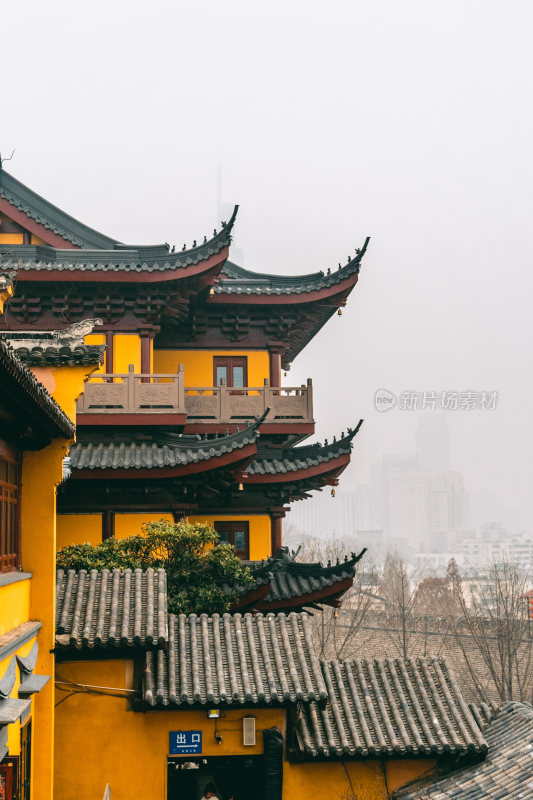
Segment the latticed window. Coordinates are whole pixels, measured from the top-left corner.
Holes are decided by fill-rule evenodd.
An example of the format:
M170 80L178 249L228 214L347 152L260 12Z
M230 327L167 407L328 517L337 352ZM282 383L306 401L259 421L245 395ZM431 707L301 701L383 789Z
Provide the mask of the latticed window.
M19 550L19 509L20 487L20 470L18 462L4 457L0 457L0 573L18 569L20 565Z

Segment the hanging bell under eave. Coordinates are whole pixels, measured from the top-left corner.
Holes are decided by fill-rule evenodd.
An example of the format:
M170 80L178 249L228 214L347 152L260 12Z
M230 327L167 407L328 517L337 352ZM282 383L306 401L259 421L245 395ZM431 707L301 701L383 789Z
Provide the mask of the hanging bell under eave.
M339 308L337 314L339 315L337 316L342 316L342 310L343 309Z
M238 488L239 491L243 491L243 484L241 483L239 483Z
M332 488L331 491L331 496L334 497L335 497L335 488Z

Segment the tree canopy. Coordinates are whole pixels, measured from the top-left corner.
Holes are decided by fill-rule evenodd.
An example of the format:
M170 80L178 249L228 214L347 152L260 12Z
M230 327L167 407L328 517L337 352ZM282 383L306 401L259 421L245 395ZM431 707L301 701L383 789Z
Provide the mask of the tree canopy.
M237 587L247 587L253 584L252 572L237 557L232 546L220 542L218 534L210 524L181 522L176 523L162 520L143 524L143 534L120 539L110 538L96 545L80 544L65 547L57 553L57 567L65 570L135 569L162 568L166 571L167 579L168 606L171 613L222 613L228 610L239 594Z

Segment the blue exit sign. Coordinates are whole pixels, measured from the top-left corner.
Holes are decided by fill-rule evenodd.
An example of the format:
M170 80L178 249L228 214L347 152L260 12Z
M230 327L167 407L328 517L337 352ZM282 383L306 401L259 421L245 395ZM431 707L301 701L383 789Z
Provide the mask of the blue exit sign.
M188 731L171 731L169 734L169 754L175 755L186 754L202 754L202 731L190 730Z

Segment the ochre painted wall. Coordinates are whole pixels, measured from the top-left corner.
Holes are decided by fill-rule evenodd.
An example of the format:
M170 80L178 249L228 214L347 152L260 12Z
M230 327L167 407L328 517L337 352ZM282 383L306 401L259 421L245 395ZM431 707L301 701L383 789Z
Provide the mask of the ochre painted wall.
M85 378L95 370L97 365L92 366L31 367L32 371L37 378L41 382L71 420L76 421L76 400L83 391Z
M0 244L23 244L23 233L18 233L4 234L0 233ZM32 234L31 237L31 244L33 245L37 244L44 245L47 243L37 236Z
M95 800L101 797L109 781L113 800L128 800L138 796L145 800L166 800L166 766L169 743L169 732L173 730L203 730L203 755L244 755L261 753L263 746L261 729L276 726L283 730L285 713L282 709L226 710L224 717L216 721L218 731L222 737L222 743L218 745L214 738L215 720L207 720L206 711L149 711L145 713L128 711L126 699L77 693L58 705L56 711L56 760L54 800ZM118 688L132 688L132 670L125 661L98 661L57 664L58 679L80 683ZM256 716L256 747L242 746L242 717L250 715ZM65 692L57 690L56 703L65 697Z
M184 364L185 387L208 387L213 386L213 357L226 355L235 356L246 356L248 365L248 386L255 387L263 387L265 378L269 378L269 351L251 350L236 350L227 349L221 350L154 350L153 359L153 370L155 374L167 373L172 374L177 372L180 364Z
M99 544L102 540L102 514L59 514L56 521L57 531L56 539L57 551L68 545L84 543L95 545Z
M266 558L271 555L271 523L270 516L266 515L200 515L188 516L188 522L198 522L207 523L214 525L215 521L249 521L249 544L250 554L249 556L251 560L260 560Z
M84 337L85 344L90 345L99 345L106 344L106 334L90 334ZM104 373L107 371L106 367L105 358L104 363L96 369L94 370L93 375L100 373Z
M390 800L391 792L428 772L436 763L430 759L413 760L401 761L337 761L316 763L284 764L283 797L298 800L306 800L310 797L326 798L332 800Z
M162 519L168 521L173 522L173 517L171 513L166 513L162 512L156 513L149 513L142 512L129 514L123 513L115 513L115 538L119 539L135 535L140 535L143 533L142 528L143 523L158 521Z
M30 600L31 583L29 579L0 587L0 636L4 634L23 623L29 620Z
M54 630L55 620L56 489L62 478L62 459L67 454L68 442L64 440L55 440L42 451L28 451L23 453L21 499L21 552L23 569L32 573L29 612L29 618L41 620L42 626L38 634L39 653L35 673L49 675L53 678L34 698L32 719L33 735L32 747L33 751L33 797L42 800L52 800L54 744L54 672L55 668L53 650L55 642Z
M391 761L386 763L386 776L388 789L391 793L408 783L423 776L434 768L437 762L431 759L423 760L408 759Z
M260 754L263 750L262 729L277 726L287 736L284 709L223 709L224 716L218 720L207 720L206 711L149 711L145 713L129 711L126 699L77 692L56 707L55 800L92 800L99 797L109 781L113 800L129 800L137 794L145 800L166 800L166 761L169 732L173 730L201 730L203 734L203 756ZM283 800L307 800L310 796L332 800L390 800L390 792L426 773L435 763L431 760L300 763L283 762ZM133 662L114 661L59 663L57 670L58 680L117 689L133 689ZM250 715L256 718L256 747L242 746L242 717ZM64 699L67 693L57 689L56 702ZM219 745L214 738L215 726L223 740Z
M128 373L130 364L134 365L134 372L139 373L141 370L141 346L140 337L136 334L114 334L113 339L113 372L122 374Z

